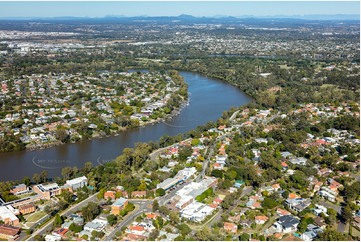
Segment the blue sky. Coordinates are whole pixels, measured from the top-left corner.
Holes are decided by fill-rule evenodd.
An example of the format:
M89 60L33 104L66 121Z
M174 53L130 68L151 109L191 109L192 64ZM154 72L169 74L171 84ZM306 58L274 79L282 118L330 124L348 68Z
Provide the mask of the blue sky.
M251 15L255 16L292 15L301 15L320 14L324 15L341 14L360 14L360 5L359 1L342 1L338 2L332 1L322 1L318 2L304 1L299 2L293 1L285 1L247 2L243 1L239 2L226 2L222 1L218 2L213 1L211 2L180 2L176 1L166 2L133 2L127 2L123 1L119 2L86 2L0 2L0 17L55 17L59 16L96 17L102 17L108 15L141 16L139 15L158 16L176 16L182 14L188 14L196 16L214 16L219 15L236 16Z

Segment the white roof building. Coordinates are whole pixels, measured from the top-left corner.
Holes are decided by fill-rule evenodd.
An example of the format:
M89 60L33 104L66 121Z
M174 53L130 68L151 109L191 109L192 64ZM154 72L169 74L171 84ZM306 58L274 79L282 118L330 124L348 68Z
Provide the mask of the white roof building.
M66 181L66 185L67 185L71 187L75 190L76 189L80 188L84 186L87 186L87 178L84 176L76 178L75 179L69 180Z
M19 212L16 208L16 210L14 209L9 205L7 206L0 206L0 219L4 221L5 222L9 222L11 221L13 223L17 221L18 221L18 218L15 216L14 212ZM12 208L12 209L7 208L10 207Z

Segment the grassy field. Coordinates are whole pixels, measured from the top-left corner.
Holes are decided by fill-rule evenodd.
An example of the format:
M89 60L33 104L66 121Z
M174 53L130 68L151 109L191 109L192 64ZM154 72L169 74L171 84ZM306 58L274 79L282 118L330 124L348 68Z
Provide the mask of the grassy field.
M47 214L43 211L38 211L40 212L36 212L32 214L28 217L27 222L35 222L39 220L41 218Z

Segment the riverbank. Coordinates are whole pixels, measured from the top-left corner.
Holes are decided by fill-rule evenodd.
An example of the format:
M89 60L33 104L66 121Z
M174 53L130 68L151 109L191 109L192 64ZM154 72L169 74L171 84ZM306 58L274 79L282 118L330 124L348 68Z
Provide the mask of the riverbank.
M123 132L132 129L140 127L142 128L149 125L153 125L167 121L169 121L176 117L176 116L180 114L181 110L188 105L189 105L189 98L184 100L183 101L179 108L175 108L170 114L163 118L159 118L155 120L144 121L146 122L141 121L137 127L129 128L126 127L122 128L117 132L113 132L113 133L109 135L96 133L97 134L88 139L81 139L77 141L73 142L61 143L63 142L58 141L54 141L50 143L42 144L33 144L27 145L25 150L32 151L50 148L53 147L67 144L71 143L72 144L86 140L100 139L119 135Z
M208 122L217 120L225 110L246 104L252 100L237 88L233 86L217 80L208 78L202 75L189 72L180 72L179 74L183 77L188 86L189 98L187 103L183 101L181 109L175 109L173 113L165 119L160 120L151 124L136 128L130 128L102 138L96 138L89 140L84 140L74 143L68 143L44 149L30 150L2 153L0 155L0 181L21 179L26 176L30 177L35 173L40 174L45 168L48 172L48 177L56 177L61 175L62 168L67 167L84 167L85 162L91 162L95 167L115 159L118 155L119 156L124 148L133 148L135 143L142 142L159 141L160 138L166 136L174 136L186 133Z

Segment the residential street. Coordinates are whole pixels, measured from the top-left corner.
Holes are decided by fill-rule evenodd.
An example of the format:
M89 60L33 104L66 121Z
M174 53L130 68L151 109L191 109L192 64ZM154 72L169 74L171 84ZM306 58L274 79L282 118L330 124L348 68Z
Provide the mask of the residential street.
M97 196L98 192L89 197L83 201L69 208L60 214L62 216L67 216L77 211L88 204L89 202L93 202L97 200ZM37 235L42 235L48 231L50 231L51 230L54 218L53 218L49 221L48 221L46 225L40 229L36 230L27 240L28 241L34 240L34 237Z
M152 210L149 205L153 204L153 200L148 200L150 201L144 200L129 200L131 203L139 205L138 209L133 211L129 214L118 224L115 227L111 233L105 237L104 241L108 241L112 240L115 235L117 231L119 231L124 227L128 226L128 224L132 222L136 217L143 213L149 212L153 211Z

